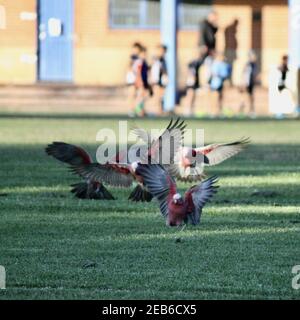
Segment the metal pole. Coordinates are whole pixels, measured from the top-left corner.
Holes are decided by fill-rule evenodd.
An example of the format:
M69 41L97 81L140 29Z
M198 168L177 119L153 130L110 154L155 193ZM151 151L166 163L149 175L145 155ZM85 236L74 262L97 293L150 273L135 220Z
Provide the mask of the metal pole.
M167 52L166 57L168 76L168 83L165 94L164 101L164 110L168 112L173 110L175 106L176 102L177 82L177 28L178 6L178 0L161 0L160 15L161 15L160 20L161 42L167 46Z

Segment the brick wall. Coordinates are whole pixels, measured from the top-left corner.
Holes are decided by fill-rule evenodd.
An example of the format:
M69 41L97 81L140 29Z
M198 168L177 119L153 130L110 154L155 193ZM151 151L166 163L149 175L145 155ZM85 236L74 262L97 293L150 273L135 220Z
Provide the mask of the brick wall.
M148 47L148 54L150 58L154 47L160 40L159 30L118 30L109 28L108 13L108 0L75 0L76 9L75 18L75 28L76 32L75 43L75 83L82 83L111 85L124 83L124 76L130 51L130 45L135 41L140 41ZM214 0L214 7L219 13L220 30L217 35L219 50L224 50L225 46L224 30L232 24L236 18L239 22L236 34L238 45L234 62L233 82L239 85L242 69L247 59L247 54L252 44L252 13L254 9L261 9L262 15L262 46L264 50L262 56L262 83L267 86L268 71L270 62L277 61L282 52L287 52L287 1L281 0L248 1L244 0ZM178 51L179 83L183 86L188 61L195 56L195 51L198 35L198 31L179 31L178 36ZM271 38L275 36L275 42Z
M279 64L281 56L288 53L288 10L287 6L272 5L268 5L263 7L263 36L262 41L264 49L262 53L262 59L263 63L262 68L262 79L263 83L267 84L270 68L274 67Z
M108 5L108 0L92 0L88 1L80 0L76 0L75 27L76 32L75 51L75 82L80 83L101 84L105 85L122 84L124 83L126 69L130 52L130 47L133 42L138 41L142 42L148 49L148 56L152 57L154 47L160 42L160 37L159 30L121 30L109 28ZM184 66L191 57L191 52L197 43L197 32L186 31L178 33L179 53L180 69L185 70L180 66Z
M251 25L252 11L250 6L243 5L239 4L231 4L231 1L216 1L214 8L218 12L219 24L219 29L217 35L217 49L221 51L225 51L226 45L225 47L226 42L225 33L228 28L233 28L234 22L236 19L237 23L236 30L236 34L237 48L233 50L233 46L230 44L233 40L229 40L229 47L228 51L233 51L228 53L229 57L232 53L233 66L233 74L232 79L235 84L240 84L240 80L243 67L247 60L247 54L251 47Z
M159 30L118 30L109 28L108 11L108 0L74 0L75 8L74 61L74 83L81 84L116 85L123 84L131 45L135 41L140 41L148 47L148 54L150 58L153 53L153 49L160 40ZM266 0L262 1L230 0L214 0L214 6L219 14L220 30L217 36L219 50L223 50L225 43L224 31L235 19L239 20L236 37L238 44L234 66L233 80L237 85L240 80L240 75L253 39L252 30L252 13L255 8L261 10L262 18L262 30L261 35L262 49L262 76L263 84L267 85L268 73L270 66L278 63L281 55L287 52L288 34L287 0ZM0 0L0 6L5 7L6 19L6 29L0 29L0 83L34 83L36 79L36 63L34 59L36 54L36 20L22 20L20 16L21 12L29 12L34 13L36 9L36 0ZM183 85L185 81L186 66L189 60L195 56L195 50L198 40L198 31L179 31L178 40L179 83Z
M36 64L35 60L36 56L36 20L22 20L21 15L22 11L24 19L24 12L36 13L36 0L0 0L0 6L4 7L6 25L4 29L0 28L0 83L31 83L35 82L36 76Z
M214 0L215 6L220 15L220 22L221 26L231 19L238 18L241 23L238 27L238 32L237 36L239 45L238 44L237 59L235 65L236 68L234 76L235 82L238 82L242 68L247 57L247 51L250 49L253 38L261 36L261 81L264 86L268 86L268 78L270 68L279 63L281 55L288 52L288 11L287 0L254 0L250 1L242 0ZM257 10L261 11L262 26L261 35L251 34L258 31L254 28L252 31L252 13ZM219 43L222 49L222 34L219 33L218 37Z

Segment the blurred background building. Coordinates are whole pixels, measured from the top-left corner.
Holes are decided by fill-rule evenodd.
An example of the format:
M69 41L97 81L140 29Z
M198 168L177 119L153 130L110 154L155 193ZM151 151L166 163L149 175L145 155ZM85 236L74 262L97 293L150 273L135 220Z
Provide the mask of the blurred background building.
M120 85L124 83L124 75L127 67L131 44L135 41L139 41L149 48L148 53L151 57L151 51L160 41L160 1L148 0L61 0L0 0L0 83L29 84L39 82L68 82L83 85L93 84L107 86ZM262 84L266 86L268 82L268 71L271 64L276 65L280 57L288 51L288 6L286 0L213 0L203 1L181 0L179 4L178 63L179 84L184 77L185 67L193 55L198 42L199 23L212 8L218 12L220 28L217 35L217 45L233 63L233 83L238 83L240 75L250 49L255 49L259 57Z
M77 105L79 110L90 105L94 112L101 105L108 113L112 105L116 112L127 112L125 78L133 43L138 41L147 48L147 54L149 61L154 54L156 46L161 42L166 10L161 10L177 2L177 65L176 72L177 76L172 85L173 100L176 93L184 92L188 72L187 65L195 56L199 50L200 24L213 9L218 15L218 31L216 35L217 51L222 51L233 70L230 81L230 85L226 85L224 104L232 115L238 112L240 103L239 88L244 67L248 60L249 50L256 52L260 87L256 90L255 99L258 114L268 114L270 110L268 106L268 89L272 70L277 70L282 56L289 53L296 70L300 70L300 41L297 40L300 33L300 0L169 0L121 0L0 0L0 106L3 111L6 106L23 106L34 110L49 105L57 107L69 105L73 108ZM199 112L212 113L212 95L198 91L195 103ZM292 80L295 92L300 80L300 71L296 82L296 74ZM24 87L31 88L24 93ZM186 104L180 100L181 107ZM169 80L168 92L171 85ZM274 96L270 89L270 96Z

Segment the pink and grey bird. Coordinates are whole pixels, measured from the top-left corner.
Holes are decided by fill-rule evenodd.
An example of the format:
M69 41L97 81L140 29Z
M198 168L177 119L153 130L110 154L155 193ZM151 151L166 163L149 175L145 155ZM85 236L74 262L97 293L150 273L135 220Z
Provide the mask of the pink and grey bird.
M204 172L205 166L212 166L217 165L239 153L248 145L250 141L247 137L243 139L229 143L217 143L197 148L193 148L181 145L177 147L172 159L174 161L169 164L163 164L164 168L170 173L170 175L181 181L191 182L194 181L202 181L206 176ZM146 143L151 139L150 134L143 129L135 129L134 133L143 141ZM159 163L161 162L157 161L155 162Z
M172 159L174 159L175 154L182 143L185 127L185 123L178 118L176 121L171 120L168 126L158 138L152 141L149 139L147 147L138 160L132 163L127 163L127 157L125 160L122 155L116 155L115 160L105 164L93 163L89 163L87 164L83 163L73 166L73 170L87 179L91 179L94 181L100 181L108 185L118 187L129 188L134 184L138 184L136 186L129 196L128 200L137 201L143 201L150 202L153 197L149 191L144 186L142 177L136 173L136 169L138 162L147 163L150 161L159 161L159 155L163 154L162 148L167 145L171 135L172 135L172 148L167 148L168 156Z
M250 142L249 138L246 138L229 143L217 143L198 148L192 148L183 145L184 137L183 138L186 125L179 132L177 129L177 135L180 139L177 138L177 142L176 147L173 151L170 158L171 159L170 163L161 163L158 158L163 151L161 145L161 138L155 139L152 138L148 132L140 128L135 128L134 133L145 143L149 143L153 139L150 149L152 158L155 162L163 165L165 169L169 172L171 176L181 181L191 182L194 181L202 181L206 176L204 173L204 166L214 166L232 157L242 151Z
M248 138L245 138L231 143L213 144L202 147L197 148L183 147L179 148L174 160L174 163L166 167L172 176L176 177L178 180L183 181L189 182L196 181L202 181L206 176L204 170L206 166L214 166L220 164L224 161L232 157L242 151L250 142Z
M135 172L141 176L142 176L144 184L152 195L158 200L161 213L166 220L167 226L179 226L188 222L194 225L199 225L203 207L211 199L216 192L218 187L216 185L217 179L216 177L212 177L202 182L201 184L193 186L186 191L184 197L179 193L175 182L169 174L161 165L153 164L139 164Z
M62 142L54 142L46 147L46 153L52 156L58 160L65 163L70 165L71 169L74 171L85 180L84 182L73 184L71 192L75 194L76 197L83 199L99 199L113 200L115 199L111 193L106 189L101 181L83 177L80 172L76 172L76 167L79 166L92 164L92 159L90 155L83 148L73 145Z

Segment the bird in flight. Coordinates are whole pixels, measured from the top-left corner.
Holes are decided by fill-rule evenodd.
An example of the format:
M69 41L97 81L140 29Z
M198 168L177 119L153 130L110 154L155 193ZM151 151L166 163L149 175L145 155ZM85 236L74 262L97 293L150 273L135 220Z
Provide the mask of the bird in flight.
M71 192L74 193L77 198L84 199L96 199L115 200L114 196L107 190L101 181L97 181L94 179L86 178L78 172L77 173L75 167L82 165L87 165L93 163L91 156L81 147L66 143L62 142L54 142L48 145L45 150L48 155L52 156L58 160L65 163L70 165L70 167L85 181L71 185Z
M136 174L140 175L147 190L158 200L162 216L165 218L167 226L179 226L185 223L190 223L194 225L199 225L203 207L213 196L217 191L218 186L216 186L217 179L216 175L210 178L197 185L193 186L187 190L183 196L179 193L175 182L164 167L158 164L139 164L136 169Z
M230 143L218 143L212 144L202 147L197 148L183 147L179 148L177 153L175 157L174 163L170 164L167 168L172 176L176 177L180 181L192 182L195 181L202 181L206 176L204 172L206 166L214 166L220 164L226 160L236 155L246 148L250 141L248 138L244 138Z
M183 145L184 138L181 139L182 144L176 147L175 151L172 155L170 163L161 163L157 158L152 156L155 160L156 163L162 164L171 176L181 181L189 182L198 181L202 181L206 176L204 172L205 166L212 166L217 165L230 158L242 151L250 142L249 138L245 138L229 143L217 143L197 148L188 147ZM148 132L140 128L135 128L134 133L145 143L149 143L152 138ZM157 148L155 142L159 139L154 139L152 150L152 154L156 154Z
M183 140L185 125L184 121L178 118L176 121L171 120L168 126L158 138L152 141L150 141L145 150L140 156L139 160L131 163L124 159L123 155L116 155L115 160L105 164L95 163L80 163L72 166L72 170L84 177L93 181L97 181L116 187L130 188L134 183L136 186L130 194L128 199L134 201L151 201L153 197L149 191L144 186L142 177L136 173L136 169L139 163L145 163L152 162L156 163L160 161L160 156L166 153L169 158L173 159ZM172 142L171 147L163 149L166 146L170 146L169 141L172 135Z

